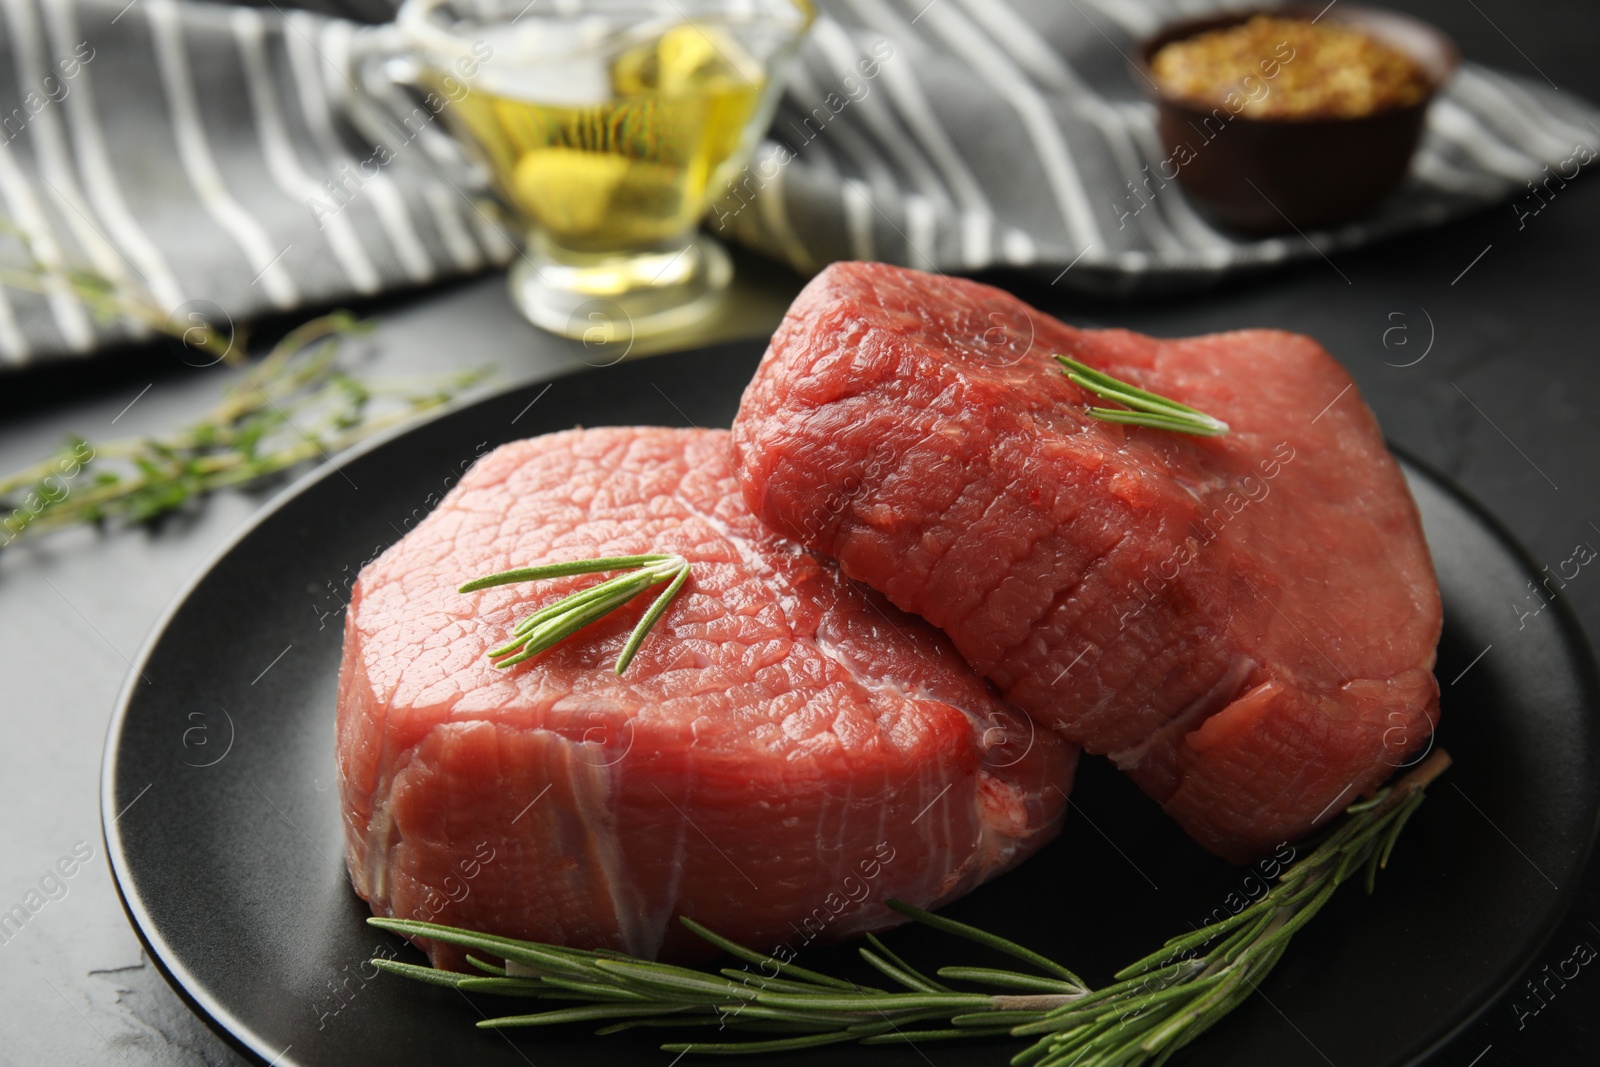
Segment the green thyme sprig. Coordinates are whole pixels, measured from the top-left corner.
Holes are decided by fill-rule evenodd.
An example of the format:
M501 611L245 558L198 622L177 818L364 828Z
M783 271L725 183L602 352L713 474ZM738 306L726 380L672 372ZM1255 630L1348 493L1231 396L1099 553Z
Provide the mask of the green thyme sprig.
M1054 358L1062 365L1067 378L1077 385L1100 397L1122 404L1122 408L1089 407L1089 414L1104 421L1144 426L1203 436L1218 436L1230 432L1228 424L1196 409L1137 387L1066 356L1058 355Z
M249 367L197 423L169 433L95 443L73 436L58 454L0 479L0 548L27 536L81 523L144 522L177 509L219 488L250 485L308 462L331 457L360 440L450 402L488 374L485 370L385 381L360 379L343 371L338 360L345 341L368 332L372 325L343 311L312 319L285 336L268 355Z
M624 673L648 633L668 608L690 576L690 564L680 556L668 554L642 555L579 560L510 570L474 579L458 587L462 594L511 583L617 570L629 572L568 596L526 617L513 630L513 640L487 653L497 668L508 668L540 654L621 607L651 587L665 581L670 582L637 623L613 668L618 676Z
M50 296L63 291L87 309L97 324L108 325L120 318L133 323L135 331L145 329L169 336L196 351L238 367L244 362L246 334L244 328L223 330L203 321L197 314L181 318L165 312L152 294L135 278L116 283L95 271L67 264L53 263L41 255L25 230L0 216L0 235L16 241L28 263L22 269L0 264L0 286Z
M1263 897L1230 917L1178 937L1114 975L1114 984L1093 990L1072 971L1012 941L896 901L889 906L920 923L1021 960L1028 971L947 965L929 977L870 935L859 956L894 985L888 989L846 981L739 945L684 917L684 927L745 965L705 971L636 959L619 952L591 951L506 938L410 920L370 918L372 926L463 947L476 974L460 974L379 957L372 964L393 974L469 992L521 997L569 1005L480 1021L479 1028L537 1027L570 1023L600 1023L599 1035L634 1028L703 1027L751 1034L751 1040L679 1041L662 1046L667 1053L751 1054L850 1042L878 1044L1008 1036L1035 1039L1010 1060L1017 1067L1123 1067L1163 1063L1248 998L1287 949L1291 939L1351 875L1363 871L1369 893L1426 788L1451 762L1441 750L1397 783L1346 809L1345 817L1302 859L1288 867ZM954 988L957 982L982 987L978 992Z

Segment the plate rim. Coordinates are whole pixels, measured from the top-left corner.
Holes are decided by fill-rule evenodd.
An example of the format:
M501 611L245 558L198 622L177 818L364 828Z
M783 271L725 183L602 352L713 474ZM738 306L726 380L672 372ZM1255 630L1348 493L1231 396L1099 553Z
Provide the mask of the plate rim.
M1585 841L1574 860L1577 877L1557 889L1556 900L1528 951L1513 959L1493 985L1494 991L1431 1042L1425 1042L1405 1061L1406 1067L1418 1067L1485 1015L1513 986L1518 978L1543 953L1576 904L1583 877L1600 839L1600 801L1591 814ZM1384 441L1392 454L1408 463L1485 525L1518 564L1532 574L1538 571L1533 554L1496 514L1457 482L1404 446L1399 446L1386 436ZM1557 607L1557 632L1572 649L1577 678L1591 708L1600 713L1600 663L1594 642L1583 627L1580 619L1565 598L1547 605ZM1591 741L1589 756L1600 755L1600 729Z
M342 464L363 457L440 420L558 380L666 358L697 356L733 349L746 351L767 341L748 338L653 355L603 367L569 365L497 388L473 399L443 405L419 419L381 432L330 459L323 460L279 489L197 565L162 610L132 660L117 693L105 735L99 779L101 835L117 896L131 927L153 963L180 1000L231 1048L266 1064L276 1063L289 1049L274 1053L263 1046L254 1028L218 1002L161 934L134 885L118 823L123 812L114 811L117 767L122 738L144 670L172 622L196 590L237 546L313 485L340 473ZM1398 1050L1404 1067L1418 1067L1481 1018L1514 984L1517 978L1541 955L1572 910L1600 834L1600 801L1591 813L1585 841L1573 864L1580 874L1559 889L1529 949L1510 958L1491 984L1492 991L1447 1027L1411 1050ZM1410 449L1384 437L1390 454L1412 467L1485 527L1521 568L1537 573L1534 557L1502 519L1456 481ZM1570 603L1561 598L1550 605L1556 608L1557 632L1572 654L1576 679L1588 705L1600 713L1600 670L1595 646ZM1600 732L1596 730L1589 755L1600 755Z

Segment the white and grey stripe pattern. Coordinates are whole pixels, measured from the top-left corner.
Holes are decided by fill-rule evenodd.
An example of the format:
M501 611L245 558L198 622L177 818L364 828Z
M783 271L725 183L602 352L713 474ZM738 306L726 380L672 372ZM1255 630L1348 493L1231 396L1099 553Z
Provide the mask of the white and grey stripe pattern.
M262 313L318 306L503 264L514 254L506 223L433 125L399 121L400 91L364 74L394 41L392 27L365 27L304 13L155 0L0 0L0 270L25 266L28 251L42 264L85 268L141 293L168 314L195 308L241 320ZM711 212L709 229L810 271L838 258L874 258L952 272L1003 266L1033 268L1074 287L1127 291L1193 284L1230 271L1317 254L1301 237L1244 239L1215 230L1180 196L1162 196L1127 219L1129 189L1163 158L1153 109L1126 69L1133 40L1166 20L1254 0L820 0L819 21L802 49L769 137L743 180ZM1600 111L1546 86L1467 65L1439 103L1407 186L1371 219L1312 237L1323 253L1358 245L1520 196L1582 151L1600 157ZM138 323L93 317L61 283L0 290L0 370L141 336Z
M375 132L347 112L364 55L389 44L384 32L306 13L151 0L0 0L0 267L16 279L32 258L46 266L89 269L180 320L191 311L241 322L262 313L314 307L506 263L515 250L483 221L494 209L479 184L447 169L423 139L442 134L395 120ZM0 286L0 370L149 334L132 320L101 321L78 302L65 282L49 280L35 290Z

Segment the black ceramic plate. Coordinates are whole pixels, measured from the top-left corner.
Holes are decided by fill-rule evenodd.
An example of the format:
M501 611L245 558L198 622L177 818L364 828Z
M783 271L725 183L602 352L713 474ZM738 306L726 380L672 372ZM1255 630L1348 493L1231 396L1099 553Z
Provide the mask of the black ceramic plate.
M335 683L346 589L361 565L412 527L476 455L506 440L581 424L728 425L760 350L745 344L630 363L515 390L442 417L308 476L213 560L167 614L126 685L107 740L102 802L107 847L127 910L154 958L191 1004L240 1045L272 1064L568 1065L604 1061L664 1066L671 1060L647 1036L591 1037L586 1029L500 1034L473 1029L480 1009L505 1011L508 1001L474 1003L457 993L376 974L362 963L378 951L417 956L369 926L344 873L333 764ZM1551 932L1577 883L1600 801L1596 682L1583 635L1559 606L1519 621L1533 569L1491 519L1433 477L1407 464L1443 587L1446 626L1438 660L1445 718L1436 739L1457 761L1413 821L1373 898L1351 884L1300 937L1261 993L1179 1057L1182 1064L1397 1065L1420 1060L1514 979ZM1064 835L1021 869L961 900L949 913L1023 941L1098 980L1201 921L1244 886L1246 873L1200 851L1120 776L1088 760ZM918 1050L845 1047L786 1057L784 1063L925 1064ZM904 954L928 963L971 959L964 946L922 929L899 929L889 939ZM1005 1063L1015 1042L937 1046L939 1065ZM806 963L820 966L848 954L825 949Z

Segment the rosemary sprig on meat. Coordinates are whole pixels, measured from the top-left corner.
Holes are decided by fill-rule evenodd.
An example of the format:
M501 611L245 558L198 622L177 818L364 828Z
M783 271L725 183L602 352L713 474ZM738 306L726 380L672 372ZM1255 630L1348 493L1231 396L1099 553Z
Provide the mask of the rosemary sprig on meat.
M1353 806L1304 858L1286 868L1266 894L1234 915L1167 941L1159 950L1118 971L1112 984L1094 989L1062 965L996 935L894 901L889 906L922 923L1027 963L1027 971L948 965L929 977L905 961L872 935L860 958L890 981L888 989L847 981L741 946L684 917L685 928L747 966L705 971L641 960L617 952L590 951L499 937L423 922L371 917L373 926L464 947L477 974L460 974L383 958L371 962L390 973L459 990L561 1003L565 1006L486 1019L476 1025L494 1029L600 1022L600 1035L643 1026L749 1032L751 1040L676 1041L662 1046L668 1053L750 1054L850 1042L877 1044L1007 1036L1035 1039L1010 1060L1017 1067L1106 1067L1163 1063L1248 998L1284 954L1294 934L1317 914L1343 882L1360 871L1369 892L1429 784L1450 765L1449 757L1440 750L1396 784Z
M462 594L511 583L617 570L630 572L572 594L527 616L512 631L514 639L486 654L499 669L512 667L562 642L590 624L621 608L640 594L665 580L669 583L638 622L613 667L618 676L623 674L651 629L668 608L690 575L690 564L680 556L667 554L642 555L579 560L510 570L474 579L458 587Z
M1062 365L1066 377L1075 384L1096 395L1123 405L1121 408L1089 407L1089 414L1104 421L1144 426L1203 436L1218 436L1230 432L1228 424L1194 408L1139 388L1064 355L1054 357Z

